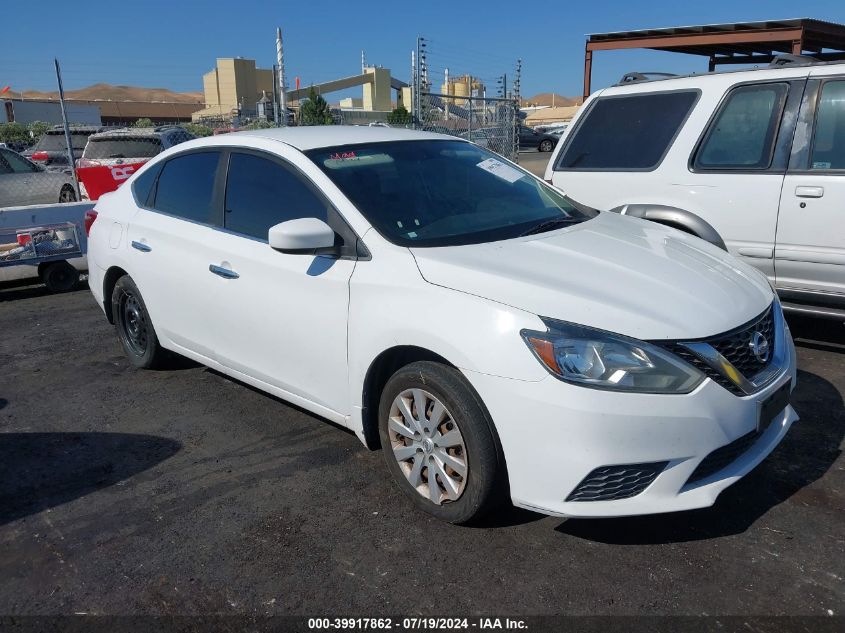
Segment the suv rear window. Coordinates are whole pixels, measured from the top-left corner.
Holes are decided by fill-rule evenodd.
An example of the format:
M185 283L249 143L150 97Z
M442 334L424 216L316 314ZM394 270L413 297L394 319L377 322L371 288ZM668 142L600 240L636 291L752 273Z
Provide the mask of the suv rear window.
M55 132L51 131L45 133L38 142L33 149L36 151L58 151L67 149L64 132ZM73 149L84 150L90 133L75 132L71 129L71 140Z
M585 116L579 123L556 165L555 170L646 170L655 168L659 164L697 99L700 92L693 90L685 91L601 97L594 102Z
M83 158L98 159L135 158L151 158L162 151L162 145L160 139L156 137L112 137L98 139L90 138L83 154Z
M771 164L774 146L788 90L788 83L775 83L740 86L731 90L708 130L694 161L694 167L704 169L767 169Z

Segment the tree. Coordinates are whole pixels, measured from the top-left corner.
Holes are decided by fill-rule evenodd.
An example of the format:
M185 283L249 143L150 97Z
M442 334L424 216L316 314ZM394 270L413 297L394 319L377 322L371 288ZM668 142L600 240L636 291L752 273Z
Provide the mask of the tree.
M335 122L328 104L322 96L316 93L312 86L309 93L308 100L303 103L300 108L300 121L302 125L330 125Z
M28 147L31 141L27 128L23 124L16 122L0 124L0 142L10 144L22 144Z
M33 143L37 142L51 126L47 123L42 121L34 121L29 123L27 127Z
M135 122L134 127L138 128L149 127L154 127L153 121L149 118L140 118Z
M391 124L398 124L403 125L411 123L413 119L409 111L402 105L400 105L387 115L387 122Z
M205 125L193 123L186 123L181 125L181 127L194 136L199 138L208 136L212 135L213 131L211 128Z
M249 123L240 129L251 130L266 129L275 127L274 124L268 121L258 120L254 120Z

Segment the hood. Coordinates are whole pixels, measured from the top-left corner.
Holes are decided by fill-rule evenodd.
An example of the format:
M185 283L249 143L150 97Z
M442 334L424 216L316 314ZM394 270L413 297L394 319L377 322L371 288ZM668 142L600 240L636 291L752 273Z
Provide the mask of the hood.
M773 293L764 275L707 242L653 222L603 212L593 219L564 229L513 240L466 246L411 249L423 278L430 283L479 296L539 315L589 326L647 340L701 338L728 331L758 316L773 301Z

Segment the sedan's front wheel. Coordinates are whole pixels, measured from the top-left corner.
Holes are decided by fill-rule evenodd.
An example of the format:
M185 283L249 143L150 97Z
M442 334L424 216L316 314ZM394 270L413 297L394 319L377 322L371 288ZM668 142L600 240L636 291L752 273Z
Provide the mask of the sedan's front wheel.
M541 142L539 146L539 152L551 152L554 147L553 142L547 139Z
M459 371L451 367L432 362L416 362L399 370L390 378L383 391L379 409L380 437L388 468L396 481L418 507L440 519L454 523L466 523L481 516L499 503L503 499L504 463L492 423L478 396Z

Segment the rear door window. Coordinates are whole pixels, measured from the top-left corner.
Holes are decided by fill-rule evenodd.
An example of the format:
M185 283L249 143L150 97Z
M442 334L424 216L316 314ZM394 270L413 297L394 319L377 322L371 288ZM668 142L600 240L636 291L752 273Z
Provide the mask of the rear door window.
M816 124L810 165L812 170L845 170L845 81L829 81L823 85L820 99L818 103Z
M23 158L13 152L7 151L9 152L2 152L13 173L33 173L38 171L37 167Z
M154 196L153 209L189 220L209 224L213 222L213 210L214 188L220 155L216 150L186 154L172 158L165 163L158 178Z
M698 98L699 92L695 90L684 91L601 97L595 101L578 125L557 162L555 170L650 170L658 166Z
M774 147L789 87L787 83L774 83L740 86L731 90L707 131L694 162L694 167L698 169L767 169L771 165Z
M281 222L299 218L312 217L327 221L328 207L307 183L292 169L272 160L251 154L233 153L230 158L226 189L224 223L228 230L266 241L269 228Z

